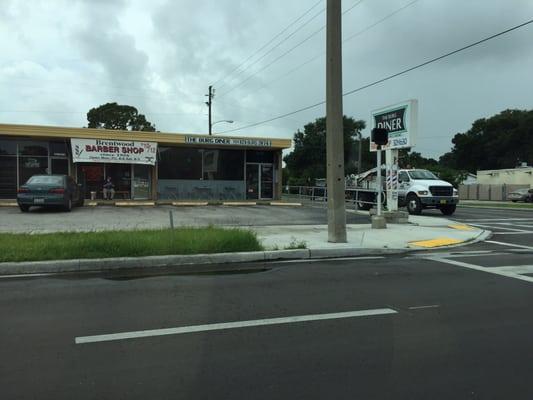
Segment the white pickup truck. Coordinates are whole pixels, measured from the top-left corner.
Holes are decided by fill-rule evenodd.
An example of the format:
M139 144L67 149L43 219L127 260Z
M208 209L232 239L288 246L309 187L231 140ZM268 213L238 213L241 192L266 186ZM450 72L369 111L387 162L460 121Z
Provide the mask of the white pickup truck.
M458 192L451 184L445 181L441 180L430 171L422 169L405 169L398 172L398 206L405 206L410 214L420 214L423 208L437 208L445 215L451 215L455 212L458 201Z

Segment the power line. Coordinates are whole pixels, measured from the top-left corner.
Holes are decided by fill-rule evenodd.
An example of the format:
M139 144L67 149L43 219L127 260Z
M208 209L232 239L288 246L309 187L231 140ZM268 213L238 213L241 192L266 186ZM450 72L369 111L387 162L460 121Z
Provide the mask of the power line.
M222 93L223 94L218 97L225 96L234 90L241 86L259 73L263 71L287 55L300 46L325 29L326 25L324 25L317 30L313 32L301 41L277 57L269 63L261 68L257 70L250 75L242 81L227 91ZM349 8L342 12L343 16L365 0L358 0ZM259 60L256 60L255 64Z
M438 61L478 45L528 25L533 23L533 19L530 20L505 30L482 39L475 42L426 61L380 79L347 92L343 93L343 97L347 96L384 82L412 71ZM222 133L234 132L235 131L250 128L290 116L319 106L325 104L325 100L319 102L269 119L244 126L221 132Z
M420 0L412 0L412 1L397 9L374 23L351 35L343 40L343 44L347 42L369 30L374 27L382 23L386 20L390 18L399 12L405 9L419 1ZM256 90L261 90L267 87L273 83L278 81L290 75L303 67L325 55L325 50L302 63L285 73L271 80L263 85Z
M258 49L249 56L242 62L227 74L221 78L220 78L211 85L215 86L220 82L226 80L232 74L244 65L251 59L260 52L267 47L279 37L288 30L295 24L302 19L321 3L323 2L323 0L319 0L310 8L301 15L295 20L288 25L271 39L265 44ZM309 21L303 25L291 34L291 35L295 33L309 22ZM322 9L319 14L322 13L326 9ZM283 41L277 44L280 45ZM313 16L311 20L314 18Z

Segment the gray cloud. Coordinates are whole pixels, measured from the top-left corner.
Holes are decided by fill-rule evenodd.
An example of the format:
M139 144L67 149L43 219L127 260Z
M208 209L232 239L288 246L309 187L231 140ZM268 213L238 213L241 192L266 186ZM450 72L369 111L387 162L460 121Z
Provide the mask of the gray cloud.
M214 119L234 119L234 125L216 125L219 131L266 119L323 100L325 95L324 31L319 33L275 63L248 79L253 74L322 26L326 15L320 15L248 70L217 82L315 2L306 0L284 2L277 0L182 0L58 1L30 3L19 0L9 0L0 11L0 44L4 50L0 68L0 87L4 95L0 100L0 120L7 122L34 123L81 126L85 124L85 111L109 100L134 105L163 131L206 132L205 95L209 84L216 82L217 95L214 102ZM369 120L370 110L410 98L418 98L420 103L420 133L417 149L427 155L438 156L450 148L450 139L456 132L466 130L475 119L493 114L507 108L533 108L531 95L533 60L530 43L533 27L528 27L463 53L345 98L345 114ZM521 22L533 16L533 2L526 0L419 0L415 4L344 44L344 89L352 89ZM344 37L350 36L406 4L410 0L365 0L343 17ZM236 133L243 135L289 137L307 122L323 115L324 106ZM293 68L315 56L315 60L288 75ZM343 0L343 9L351 7L357 0ZM237 89L227 92L245 79L249 80Z

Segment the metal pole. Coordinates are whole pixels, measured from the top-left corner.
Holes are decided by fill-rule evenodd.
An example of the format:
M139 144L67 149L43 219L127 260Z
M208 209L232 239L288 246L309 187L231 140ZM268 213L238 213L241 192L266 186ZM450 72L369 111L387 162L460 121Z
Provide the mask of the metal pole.
M170 227L173 230L174 229L174 225L173 214L172 210L169 210Z
M378 197L377 202L377 216L381 216L382 198L382 189L381 168L381 145L378 145L377 150L377 193Z
M328 211L328 242L347 242L346 229L345 194L344 157L343 113L342 98L342 53L341 0L327 0L326 46L326 132Z

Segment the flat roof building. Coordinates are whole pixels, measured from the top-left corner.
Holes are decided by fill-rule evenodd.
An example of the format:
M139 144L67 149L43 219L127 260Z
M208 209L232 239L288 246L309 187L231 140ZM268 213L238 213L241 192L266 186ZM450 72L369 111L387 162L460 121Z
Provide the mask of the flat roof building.
M66 174L75 178L84 188L86 198L102 198L103 182L110 176L115 186L115 198L147 200L216 200L279 199L281 195L282 150L291 146L291 139L216 136L192 134L57 127L28 125L0 124L0 199L15 199L18 188L35 174Z

